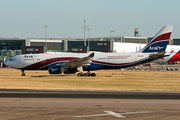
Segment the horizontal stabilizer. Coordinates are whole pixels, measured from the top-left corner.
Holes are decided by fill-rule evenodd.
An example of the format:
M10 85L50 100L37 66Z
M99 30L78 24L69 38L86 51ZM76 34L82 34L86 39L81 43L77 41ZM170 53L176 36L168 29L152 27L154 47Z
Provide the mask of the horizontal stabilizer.
M163 55L167 52L161 52L154 54L150 54L149 57L151 59L156 59L162 56L165 56Z

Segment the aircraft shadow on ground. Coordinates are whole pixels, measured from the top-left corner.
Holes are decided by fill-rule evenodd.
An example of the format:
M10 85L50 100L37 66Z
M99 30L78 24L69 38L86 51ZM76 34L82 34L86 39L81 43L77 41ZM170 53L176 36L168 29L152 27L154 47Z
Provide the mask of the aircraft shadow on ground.
M42 77L62 77L71 76L69 75L40 75L38 76L30 76L33 77L37 77L41 78ZM103 76L106 77L113 77L111 76Z
M40 75L38 76L30 76L33 77L64 77L68 75Z

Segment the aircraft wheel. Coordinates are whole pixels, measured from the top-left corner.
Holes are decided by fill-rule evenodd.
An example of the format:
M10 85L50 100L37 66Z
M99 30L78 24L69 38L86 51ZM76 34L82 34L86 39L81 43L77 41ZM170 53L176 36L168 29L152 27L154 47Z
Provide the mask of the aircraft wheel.
M84 74L78 73L77 76L79 77L84 76Z
M94 77L97 75L94 73L92 73L91 76Z
M91 73L87 73L89 77L90 75L91 77Z
M22 74L22 76L25 76L24 70L21 70Z
M25 73L22 73L22 76L25 76Z
M79 77L82 75L79 73L76 75Z
M86 73L84 73L85 78L86 76L90 76Z

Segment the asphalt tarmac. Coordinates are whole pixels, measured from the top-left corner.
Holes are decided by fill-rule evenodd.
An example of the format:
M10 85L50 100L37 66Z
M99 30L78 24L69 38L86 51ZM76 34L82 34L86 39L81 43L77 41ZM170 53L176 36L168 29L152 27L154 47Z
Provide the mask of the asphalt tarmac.
M118 119L135 120L162 120L160 119L167 120L179 120L180 116L180 101L179 97L180 93L178 92L153 92L123 91L57 91L51 90L53 91L41 90L17 90L9 89L11 90L6 90L0 89L0 120L83 120L87 119L104 120L114 120ZM119 97L122 95L125 97ZM134 97L127 97L132 96Z
M87 91L81 90L83 91L77 90L35 90L17 89L0 89L0 97L11 97L30 98L98 98L102 99L103 98L110 99L114 98L125 99L180 99L180 92L156 92L150 91L152 92L144 91L97 91L93 90L91 91Z

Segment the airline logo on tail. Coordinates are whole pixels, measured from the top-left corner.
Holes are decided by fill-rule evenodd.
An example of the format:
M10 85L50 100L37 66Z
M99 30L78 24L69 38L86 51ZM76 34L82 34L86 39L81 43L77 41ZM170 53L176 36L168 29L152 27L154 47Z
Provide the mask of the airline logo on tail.
M153 38L142 50L139 51L143 53L158 52L165 52L166 46L167 48L167 44L169 43L170 36L172 32L173 26L164 26Z
M162 47L158 46L154 47L151 47L150 45L149 50L160 50L164 48L164 46Z

